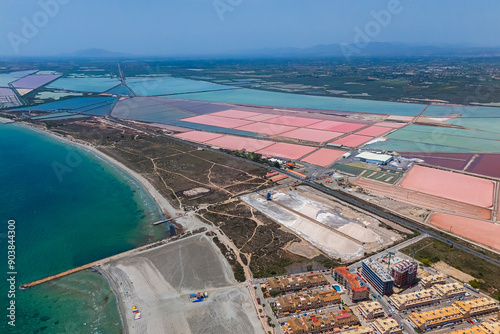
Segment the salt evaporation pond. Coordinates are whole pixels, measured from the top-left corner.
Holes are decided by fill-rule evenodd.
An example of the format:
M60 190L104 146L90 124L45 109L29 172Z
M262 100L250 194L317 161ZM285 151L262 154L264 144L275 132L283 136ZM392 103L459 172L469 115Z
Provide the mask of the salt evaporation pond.
M211 91L225 89L234 89L235 87L221 85L208 82L180 78L166 77L146 77L144 78L129 78L126 80L127 86L139 96L153 96L160 95L181 94L193 92Z
M297 108L304 108L345 111L387 114L415 116L421 113L426 106L422 104L375 101L355 99L305 95L273 92L261 90L247 89L235 89L233 90L227 90L179 95L176 97L185 99L232 103Z
M53 82L46 87L48 88L57 89L80 92L93 92L98 93L106 91L120 84L119 80L115 78L84 77L80 77L76 78L61 78Z

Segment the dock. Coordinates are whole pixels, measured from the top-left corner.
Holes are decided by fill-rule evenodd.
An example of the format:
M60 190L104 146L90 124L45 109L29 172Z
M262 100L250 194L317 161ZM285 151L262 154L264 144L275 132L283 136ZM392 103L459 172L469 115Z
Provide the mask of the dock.
M183 215L171 218L164 220L157 221L153 223L154 226L169 222L171 222L179 218L184 217L187 215L185 214Z
M98 267L110 261L119 259L130 254L142 251L159 246L165 244L168 239L165 239L149 244L138 247L103 259L89 263L85 265L72 269L66 271L61 273L44 278L33 282L21 285L20 288L22 290L34 287L50 281L58 279L83 270L89 269L93 267Z

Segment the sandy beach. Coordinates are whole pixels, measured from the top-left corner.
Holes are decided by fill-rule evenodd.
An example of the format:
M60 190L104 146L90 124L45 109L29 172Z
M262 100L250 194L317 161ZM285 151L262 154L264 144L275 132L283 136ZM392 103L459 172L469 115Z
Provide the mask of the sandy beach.
M193 236L107 263L99 269L108 279L115 292L126 331L132 334L195 333L239 333L243 334L264 333L249 292L245 285L236 282L230 267L216 246L203 233ZM207 292L209 297L202 302L193 303L189 295L198 292ZM132 306L136 306L141 314L141 319L135 320Z

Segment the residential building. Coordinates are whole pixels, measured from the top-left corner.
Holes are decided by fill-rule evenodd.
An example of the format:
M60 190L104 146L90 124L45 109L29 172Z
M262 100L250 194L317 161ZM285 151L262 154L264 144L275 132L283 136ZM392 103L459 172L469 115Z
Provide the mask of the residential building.
M279 314L283 314L296 313L302 311L306 311L312 309L316 309L340 303L341 298L338 292L334 290L328 290L326 291L314 292L293 295L282 297L278 297L275 302L275 306Z
M500 322L491 323L489 322L485 322L480 325L456 331L450 332L447 334L500 334Z
M463 285L464 284L456 283L448 283L450 284L445 284L435 285L434 287L430 288L435 291L443 300L446 299L455 297L464 296L466 292L466 290Z
M378 262L369 259L362 261L362 274L368 281L375 290L379 293L383 295L388 295L392 294L393 290L394 282L393 278L386 272Z
M301 275L286 276L281 278L269 278L265 284L266 290L270 293L277 293L291 291L301 290L305 288L311 288L325 285L330 284L326 278L323 274L303 274Z
M486 298L480 298L467 301L458 301L453 304L456 307L463 313L465 318L474 317L498 311L498 306L496 302L490 299Z
M408 286L412 285L415 281L417 276L418 266L418 262L411 260L405 260L398 263L391 267L391 271L390 275L394 278L394 285L399 287L404 286Z
M373 334L373 332L372 328L367 328L359 326L351 326L353 327L342 328L338 328L334 329L333 333L336 334Z
M439 309L420 313L412 312L408 319L414 326L422 330L436 328L434 327L450 324L454 324L463 321L463 315L458 308L451 306Z
M299 317L289 319L284 329L286 334L313 334L329 332L340 333L345 333L340 329L344 328L348 329L353 326L359 323L359 321L355 315L347 308L345 310L338 312L321 312L317 314L310 314L306 316L297 316ZM358 334L370 333L370 331L359 332L359 328L353 328L352 332L344 332L352 334L356 333L354 330L358 330Z
M321 333L329 331L333 331L335 327L335 322L332 313L328 312L318 314L305 316L301 316L294 318L288 319L286 328L285 333L302 334L312 334Z
M375 301L365 301L359 304L357 309L360 314L367 320L372 320L376 318L383 317L385 314L382 306L379 302Z
M334 314L335 322L335 326L341 328L347 326L353 326L357 324L359 324L359 320L346 306L346 310L340 311L342 312L337 312Z
M423 276L420 280L420 285L425 289L431 288L433 286L437 284L445 284L447 283L445 275L437 274L435 275L431 275L424 277Z
M439 301L458 296L462 296L465 295L465 288L460 283L453 283L449 284L437 285L431 288L422 290L417 292L391 296L389 300L394 307L400 311L413 308L420 307L433 304Z
M498 311L498 305L494 301L487 298L481 298L467 301L456 301L452 306L426 312L420 313L413 312L407 319L417 327L423 330L428 328L431 329L440 326L448 325L457 323L469 318L478 316Z
M399 323L394 319L392 318L384 318L382 319L377 319L369 325L371 325L371 326L377 334L402 334L403 330Z
M429 305L436 303L442 299L433 289L428 289L420 291L406 294L394 295L389 298L390 303L394 306L394 308L400 311L422 306Z
M353 302L356 302L370 298L369 297L369 288L365 286L361 286L356 275L349 272L347 267L338 267L334 269L332 274L337 282L338 282L347 290L348 294Z

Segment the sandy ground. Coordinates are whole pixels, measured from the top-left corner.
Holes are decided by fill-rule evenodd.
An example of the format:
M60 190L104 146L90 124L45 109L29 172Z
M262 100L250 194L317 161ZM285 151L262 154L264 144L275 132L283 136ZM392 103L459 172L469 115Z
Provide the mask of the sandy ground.
M285 247L284 249L288 251L298 255L310 259L322 254L319 250L303 240L300 242L293 242Z
M350 223L348 224L343 226L338 229L340 231L360 241L368 243L371 242L376 242L379 238L378 234L371 230L366 227L361 226L360 224Z
M475 279L475 278L449 265L442 261L440 261L432 265L433 268L437 270L455 278L463 282L468 282Z
M205 235L197 235L103 265L101 269L109 279L117 296L125 325L131 334L159 333L218 333L264 333L250 295L246 286L235 282L231 269L216 246ZM192 303L188 294L207 291L210 298L198 303ZM143 317L138 320L134 320L131 306L137 306Z
M319 248L328 254L335 257L340 257L346 260L359 258L364 252L363 248L355 242L344 237L318 222L313 222L314 218L307 219L292 212L282 207L275 204L274 201L267 201L259 195L254 193L242 197L243 200L253 207L305 239L313 245ZM306 208L305 210L301 207L297 209L303 214L309 217L314 214L311 209Z
M0 123L6 124L14 122L10 119L1 117L0 117Z

